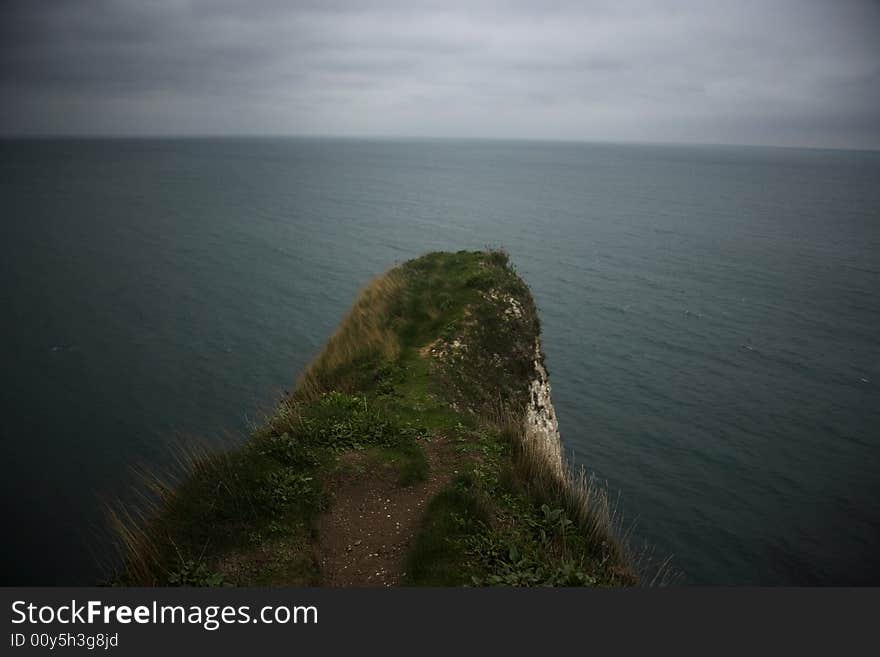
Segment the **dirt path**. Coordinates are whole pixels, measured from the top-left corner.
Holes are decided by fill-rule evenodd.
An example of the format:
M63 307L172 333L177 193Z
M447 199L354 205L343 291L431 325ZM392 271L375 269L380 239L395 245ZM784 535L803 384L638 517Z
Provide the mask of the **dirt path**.
M457 461L449 439L439 437L422 444L429 463L429 473L426 481L406 487L398 486L395 472L378 466L355 476L340 475L328 482L334 496L332 507L319 521L318 556L325 586L398 586L404 576L406 553L419 527L419 522L428 503L454 476ZM346 454L346 465L355 468L365 460L364 453Z

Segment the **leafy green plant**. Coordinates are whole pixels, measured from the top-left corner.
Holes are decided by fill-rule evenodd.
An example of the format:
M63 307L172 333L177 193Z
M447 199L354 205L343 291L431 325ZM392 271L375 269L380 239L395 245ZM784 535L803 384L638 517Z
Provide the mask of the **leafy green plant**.
M221 574L212 572L207 568L205 564L191 559L182 560L177 570L168 574L167 582L170 586L191 587L217 587L225 584L224 578Z
M479 532L466 538L467 551L482 563L486 573L483 577L475 576L470 581L475 585L533 586L579 586L594 585L597 579L587 572L583 559L575 559L565 548L565 534L572 524L562 509L552 509L546 503L540 507L540 513L527 513L521 523L514 524L503 530L496 530L484 525Z
M257 498L272 515L278 515L282 513L292 504L296 502L310 501L317 492L313 477L306 473L289 468L284 468L267 473L258 493Z

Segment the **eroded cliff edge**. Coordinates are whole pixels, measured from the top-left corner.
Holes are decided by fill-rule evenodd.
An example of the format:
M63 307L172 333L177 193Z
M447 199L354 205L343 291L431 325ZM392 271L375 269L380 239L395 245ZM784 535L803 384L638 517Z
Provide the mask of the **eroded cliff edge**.
M540 323L532 295L503 252L431 253L396 267L367 285L326 345L300 377L294 390L236 449L227 451L185 449L176 476L150 478L151 503L135 510L118 508L112 514L123 551L123 564L117 578L121 583L205 585L628 585L638 582L626 550L619 539L605 492L570 471L565 462L540 340Z

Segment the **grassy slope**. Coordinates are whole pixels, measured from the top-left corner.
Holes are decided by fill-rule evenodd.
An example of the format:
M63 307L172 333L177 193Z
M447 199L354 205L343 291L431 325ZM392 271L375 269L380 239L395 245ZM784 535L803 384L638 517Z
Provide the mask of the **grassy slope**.
M301 377L294 392L242 447L230 452L183 454L183 475L172 482L150 477L151 503L137 514L118 509L112 513L126 557L120 583L201 585L232 584L320 585L315 536L317 515L331 510L324 484L346 450L368 450L370 458L396 469L401 487L425 478L428 466L421 444L437 435L454 441L460 460L459 476L429 504L407 560L407 582L416 585L504 584L517 585L627 585L637 580L616 535L605 495L582 480L560 480L522 431L523 409L528 400L539 321L530 293L501 252L432 253L397 267L368 285L321 353Z

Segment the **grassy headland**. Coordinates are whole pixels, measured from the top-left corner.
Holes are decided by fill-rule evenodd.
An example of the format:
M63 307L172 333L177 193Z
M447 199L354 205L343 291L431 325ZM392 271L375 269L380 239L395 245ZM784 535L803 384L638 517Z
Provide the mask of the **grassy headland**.
M531 295L503 252L430 253L396 267L366 286L330 340L300 378L295 389L240 447L223 452L191 451L181 455L181 474L168 480L150 475L145 503L136 512L119 507L111 513L124 553L119 583L143 585L310 585L333 584L487 585L630 585L638 582L629 555L619 538L606 493L561 465L547 439L528 427L529 408L541 403L533 383L542 364L539 318Z

